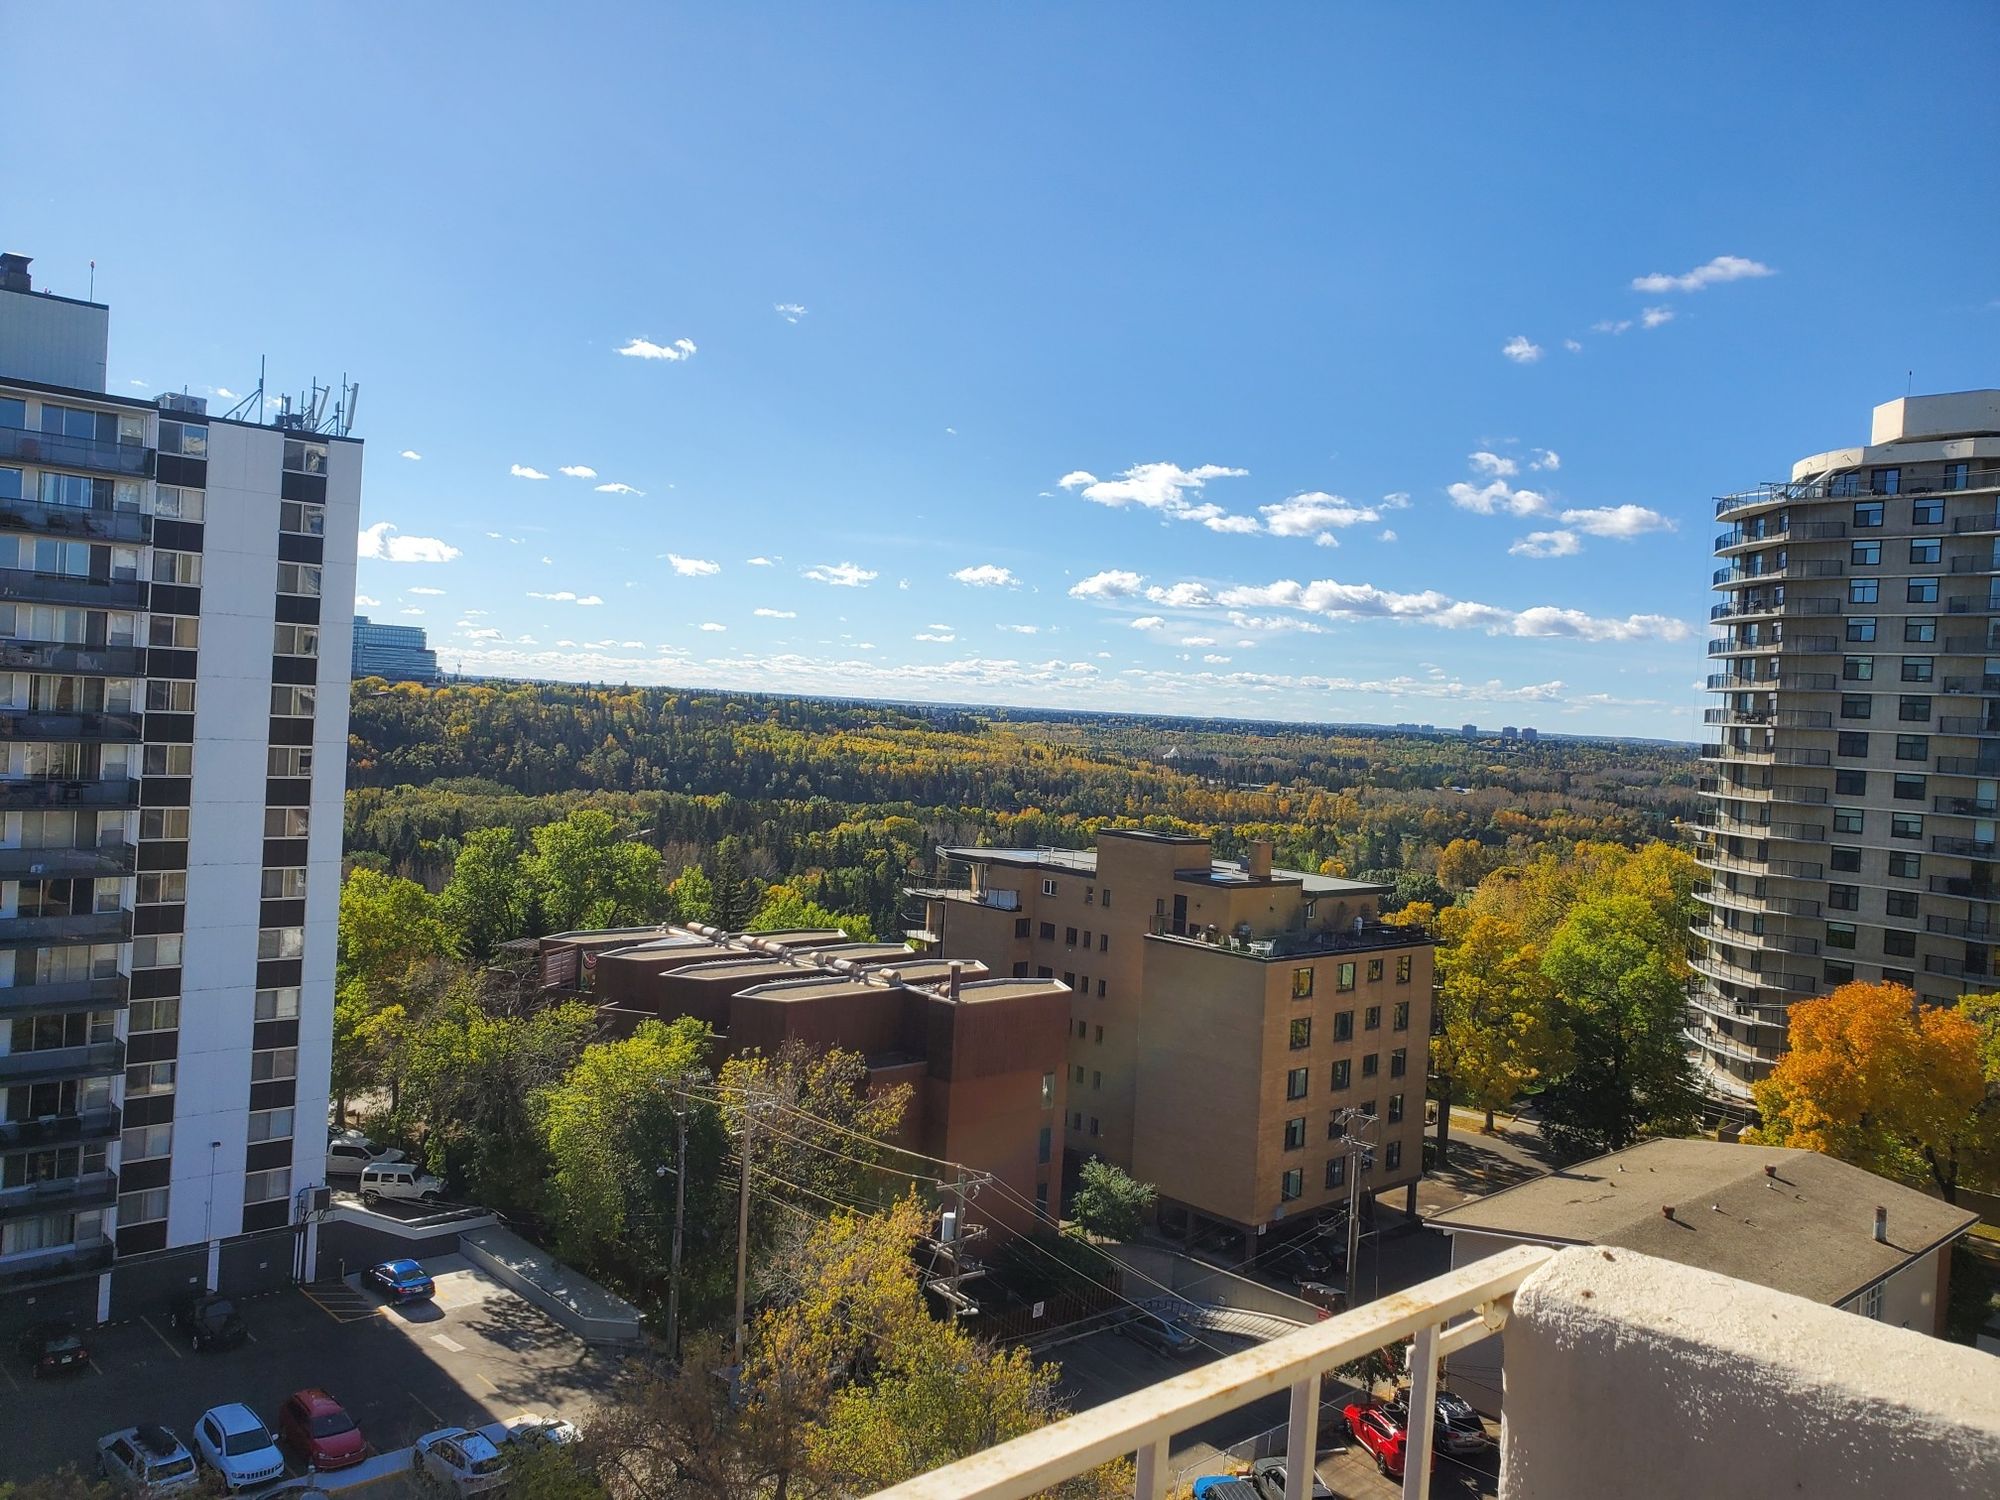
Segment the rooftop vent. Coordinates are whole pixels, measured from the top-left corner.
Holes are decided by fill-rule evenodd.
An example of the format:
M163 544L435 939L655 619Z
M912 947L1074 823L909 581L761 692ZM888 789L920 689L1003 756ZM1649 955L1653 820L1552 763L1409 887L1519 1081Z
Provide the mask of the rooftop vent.
M17 253L0 253L0 290L27 292L32 291L32 279L29 269L31 258Z

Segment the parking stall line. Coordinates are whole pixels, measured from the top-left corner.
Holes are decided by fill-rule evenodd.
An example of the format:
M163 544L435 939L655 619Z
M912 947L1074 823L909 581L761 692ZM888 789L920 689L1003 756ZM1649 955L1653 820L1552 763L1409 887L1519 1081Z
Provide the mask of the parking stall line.
M407 1392L413 1402L429 1415L431 1419L441 1427L447 1425L444 1420L429 1404L425 1402L412 1391Z
M0 1365L0 1376L4 1376L10 1389L18 1394L22 1392L22 1388L11 1373L7 1371L4 1365Z
M154 1325L148 1316L141 1314L139 1320L165 1344L176 1358L184 1358L183 1352Z

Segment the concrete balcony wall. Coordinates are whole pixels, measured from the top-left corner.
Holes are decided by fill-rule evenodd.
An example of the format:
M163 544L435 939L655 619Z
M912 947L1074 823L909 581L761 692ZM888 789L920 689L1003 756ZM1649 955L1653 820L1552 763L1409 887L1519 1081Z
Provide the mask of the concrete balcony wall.
M1622 1250L1564 1250L1528 1277L1516 1294L1506 1333L1506 1419L1502 1434L1501 1500L1649 1500L1663 1493L1698 1495L1705 1500L1765 1500L1786 1494L1838 1500L1899 1496L1944 1500L2000 1495L2000 1364L1993 1356L1746 1283Z

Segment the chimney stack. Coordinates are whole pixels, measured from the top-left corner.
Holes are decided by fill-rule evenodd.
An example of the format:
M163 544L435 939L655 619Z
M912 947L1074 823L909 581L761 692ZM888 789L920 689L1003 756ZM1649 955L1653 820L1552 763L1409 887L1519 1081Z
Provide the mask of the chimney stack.
M1876 1242L1886 1244L1888 1240L1887 1224L1888 1212L1886 1206L1877 1206L1874 1211L1873 1237Z
M1274 845L1269 839L1256 839L1251 842L1244 865L1247 874L1254 879L1269 879L1272 871Z
M11 253L0 253L0 289L21 292L32 291L32 279L29 269L32 257Z
M960 1000L961 976L960 971L961 965L955 961L950 964L948 987L948 997L954 1004Z

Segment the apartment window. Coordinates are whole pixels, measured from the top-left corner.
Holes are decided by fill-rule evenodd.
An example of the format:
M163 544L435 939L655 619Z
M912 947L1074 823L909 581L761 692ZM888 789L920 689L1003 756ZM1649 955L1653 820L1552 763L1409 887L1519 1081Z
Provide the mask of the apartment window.
M1932 604L1938 601L1940 580L1936 577L1909 578L1906 583L1906 602L1914 604Z
M1108 952L1108 946L1109 934L1104 932L1100 932L1098 942L1098 951L1101 953Z
M1920 875L1920 856L1914 853L1893 851L1888 856L1888 875L1892 878L1916 880Z
M1026 939L1030 937L1031 931L1031 924L1030 919L1024 917L1015 919L1014 928L1014 938L1019 939ZM276 755L275 749L271 754Z
M1937 639L1937 617L1906 617L1904 624L1904 642L1911 644L1934 644Z
M1851 982L1855 976L1854 964L1848 962L1828 960L1823 963L1823 980L1827 985L1836 986Z
M1402 1152L1402 1143L1398 1140L1393 1140L1387 1143L1385 1150L1385 1169L1391 1171L1395 1170L1400 1167Z
M1891 813L1891 838L1919 841L1923 835L1923 819L1921 815L1906 813Z
M1928 735L1908 735L1898 734L1896 738L1895 758L1899 761L1923 762L1929 758Z
M1049 1164L1052 1157L1052 1128L1047 1125L1040 1127L1038 1134L1037 1153L1037 1162L1041 1165Z
M1036 977L1046 979L1053 977L1053 971L1051 967L1044 965L1036 966Z
M1934 677L1934 658L1927 656L1901 658L1901 676L1902 682L1923 683L1931 682Z
M158 446L160 452L195 458L206 458L209 430L206 424L196 424L179 421L162 420L159 424Z
M1853 923L1828 921L1826 925L1825 940L1827 947L1852 951L1856 946L1856 927Z
M1370 1053L1362 1056L1361 1076L1365 1079L1379 1075L1380 1053Z
M1860 887L1855 885L1837 884L1829 884L1827 904L1830 909L1841 911L1858 911L1860 907Z
M1094 1044L1102 1044L1104 1040L1104 1027L1100 1024L1094 1027Z
M1881 542L1876 540L1856 541L1851 544L1850 565L1858 567L1879 565L1881 558Z
M1834 793L1844 796L1866 797L1867 773L1862 770L1836 769Z
M1925 798L1926 778L1923 774L1907 773L1897 773L1893 780L1893 796L1895 800L1921 801Z
M291 1189L291 1170L287 1167L246 1173L244 1199L246 1204L260 1203L289 1198Z
M135 937L132 943L132 968L139 969L174 967L182 962L182 934L160 934Z
M170 1123L125 1129L121 1137L121 1165L138 1161L164 1158L171 1155L173 1129Z
M1090 1116L1088 1124L1088 1135L1094 1138L1100 1135L1100 1117L1094 1116Z
M308 836L309 819L307 808L268 808L265 814L264 837L268 839L283 838L303 838Z
M1073 926L1065 928L1065 946L1073 948L1077 945L1078 937L1078 929Z
M1042 1075L1041 1088L1041 1107L1045 1109L1053 1107L1055 1093L1054 1086L1056 1075L1052 1072L1046 1072Z
M1080 1111L1072 1111L1070 1119L1070 1129L1081 1131L1083 1124L1083 1118Z
M153 614L148 620L148 644L155 647L178 649L196 649L199 638L199 623L197 618Z
M189 834L189 810L185 808L146 808L140 813L139 836L142 840L186 840Z
M1105 998L1107 993L1107 981L1100 977L1096 982L1096 992L1097 998Z
M1912 539L1909 543L1909 562L1914 565L1937 565L1941 560L1941 538Z
M1304 1117L1295 1117L1286 1121L1284 1126L1283 1149L1287 1151L1302 1149L1306 1140L1306 1121Z
M1861 867L1861 850L1857 847L1845 847L1835 846L1829 850L1830 869L1845 873L1858 873Z
M1337 974L1337 991L1342 992L1350 992L1356 988L1356 965L1352 962L1344 962L1338 965Z
M1832 825L1835 832L1859 834L1863 832L1865 819L1864 810L1856 808L1834 808L1832 815Z
M117 1201L118 1224L121 1228L167 1219L169 1189L158 1188L144 1191L121 1194Z
M1870 718L1872 713L1872 696L1864 694L1857 695L1849 694L1841 697L1839 713L1841 718L1853 720L1865 720Z
M1054 923L1045 921L1038 924L1038 938L1043 941L1054 941L1056 931Z
M1310 998L1313 994L1314 970L1309 967L1297 967L1292 970L1291 983L1291 994L1294 999Z
M1041 895L1051 897L1057 894L1057 882L1053 879L1044 879L1041 884Z
M320 565L280 562L277 566L277 593L318 598L321 592L322 571Z
M297 1075L297 1047L282 1047L251 1052L251 1082L262 1082L294 1079Z
M1303 902L1303 922L1311 923L1316 916L1317 902L1313 899L1308 899Z
M1081 1020L1075 1022L1076 1028L1076 1035L1079 1040L1084 1039L1087 1029L1087 1023Z
M1036 1211L1039 1217L1046 1219L1048 1214L1049 1186L1048 1182L1038 1182L1035 1187L1035 1195Z
M1310 1047L1312 1022L1310 1017L1301 1017L1292 1020L1289 1025L1289 1046L1292 1051Z
M1112 894L1110 888L1106 887L1101 890L1101 903L1103 907L1108 908L1112 903Z
M309 718L313 716L316 702L316 687L305 685L277 684L271 688L271 713L275 716Z
M281 623L274 626L274 654L307 657L318 657L319 634L317 626L286 624Z
M1913 892L1891 890L1885 893L1885 911L1889 917L1913 919L1918 915L1919 905L1919 897Z
M182 904L186 898L186 872L156 872L138 875L135 905Z
M280 532L316 536L324 535L325 509L321 505L298 502L284 501L280 504Z
M1392 1124L1399 1123L1403 1118L1405 1097L1401 1092L1388 1096L1387 1121Z
M195 705L195 683L185 680L152 678L146 682L145 708L149 712L192 713Z
M1857 605L1870 605L1879 602L1879 580L1872 578L1850 580L1848 604Z
M142 774L148 776L167 776L184 777L192 774L192 746L185 744L150 744L145 746L142 761Z
M296 439L286 439L283 445L282 467L285 471L318 475L326 472L328 444Z
M1390 1074L1392 1078L1406 1076L1407 1066L1407 1049L1403 1048L1391 1050L1390 1057Z
M1402 1001L1395 1004L1392 1010L1392 1030L1405 1031L1409 1030L1410 1008L1410 1002Z
M1871 681L1874 674L1874 658L1866 656L1850 656L1843 659L1842 680L1851 681Z
M1012 965L1011 972L1013 978L1025 978L1029 976L1029 964L1025 961L1017 961Z
M1932 717L1932 699L1930 695L1899 695L1898 716L1900 722L1929 723Z
M1886 956L1907 957L1914 957L1916 950L1915 933L1906 930L1885 929L1882 935L1882 951Z
M1945 463L1940 470L1937 488L1947 491L1956 491L1968 488L1969 466L1966 461ZM1913 518L1922 507L1933 506L1938 508L1937 524L1941 524L1943 502L1939 500L1913 500Z
M1101 1070L1092 1070L1091 1075L1091 1088L1094 1090L1100 1090L1102 1086L1102 1075Z
M1849 642L1864 643L1876 641L1877 635L1877 621L1875 617L1856 617L1848 617L1845 623L1845 635Z
M201 583L202 556L198 553L187 553L156 549L153 553L150 577L154 583L195 586Z
M1372 983L1378 982L1383 978L1384 970L1383 960L1379 958L1368 960L1367 967L1367 980Z
M1346 1160L1344 1156L1329 1158L1325 1167L1325 1188L1334 1189L1344 1186L1346 1175Z
M258 1022L295 1019L299 1016L300 990L296 987L278 987L257 990L255 994L254 1005L254 1019Z
M1286 1099L1297 1100L1306 1097L1309 1087L1309 1069L1304 1067L1290 1069L1287 1074Z
M1396 979L1397 984L1406 984L1411 981L1412 971L1412 958L1406 954L1397 958Z
M1873 469L1870 473L1869 492L1875 495L1893 496L1899 492L1900 469L1895 467Z
M1884 505L1878 501L1856 503L1852 515L1852 525L1857 529L1878 529L1884 525Z
M1851 497L1860 494L1860 480L1858 474L1850 472L1833 476L1828 482L1827 494L1832 497Z
M1298 1199L1303 1193L1303 1174L1301 1169L1294 1168L1283 1172L1281 1180L1281 1201L1289 1202Z
M180 1002L179 997L164 997L155 999L131 1001L128 1012L128 1034L136 1034L174 1030L178 1027Z
M1884 966L1881 971L1881 978L1884 983L1895 984L1910 988L1914 986L1914 971L1910 970Z
M1072 1069L1072 1082L1079 1086L1083 1083L1085 1070L1081 1065L1074 1065Z
M293 1135L294 1111L290 1107L249 1112L247 1138L252 1143L289 1138Z
M302 958L303 953L303 928L296 926L261 928L258 937L258 959L265 960Z
M176 1080L176 1063L172 1059L129 1066L126 1072L126 1095L128 1099L173 1092Z
M1332 1038L1336 1043L1350 1041L1354 1033L1354 1013L1351 1009L1334 1013L1333 1018L1334 1033Z
M1378 1005L1366 1007L1363 1018L1363 1030L1374 1030L1381 1028L1382 1007Z
M1332 1065L1330 1088L1334 1091L1346 1090L1351 1084L1351 1059L1336 1060Z
M1072 971L1065 971L1063 977L1063 981L1066 987L1072 990L1076 989L1076 974Z
M1865 1290L1860 1307L1861 1315L1868 1319L1881 1321L1883 1313L1885 1283L1878 1282Z

